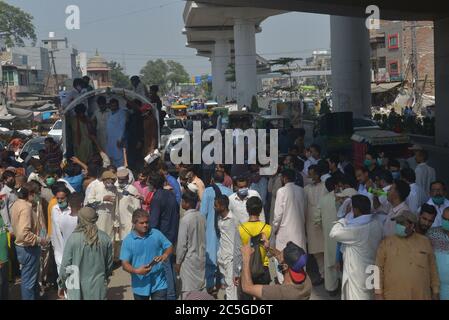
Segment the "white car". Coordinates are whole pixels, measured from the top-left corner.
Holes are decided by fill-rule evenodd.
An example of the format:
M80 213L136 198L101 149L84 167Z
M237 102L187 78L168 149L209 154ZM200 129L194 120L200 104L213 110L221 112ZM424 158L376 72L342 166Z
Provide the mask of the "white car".
M173 130L166 141L165 146L163 150L163 155L164 161L166 161L170 160L170 153L173 147L183 140L184 138L189 136L189 132L187 130L178 128L178 129Z
M59 139L62 138L62 124L63 126L62 120L57 120L54 125L53 125L48 133L48 136L51 137Z

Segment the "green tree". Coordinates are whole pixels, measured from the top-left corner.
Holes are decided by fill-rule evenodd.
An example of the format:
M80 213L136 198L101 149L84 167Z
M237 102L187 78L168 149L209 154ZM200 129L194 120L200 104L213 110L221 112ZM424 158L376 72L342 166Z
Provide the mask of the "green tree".
M0 1L0 36L4 38L7 46L25 46L25 40L31 40L34 47L36 43L37 38L35 32L35 28L32 22L33 16L21 10L20 8L12 6L8 4L3 1Z
M114 61L110 61L108 64L111 69L111 73L110 74L113 85L113 87L118 88L130 89L130 84L129 77L124 73L124 69L123 68L118 62Z
M183 65L177 62L172 60L168 60L167 63L168 69L167 80L168 80L175 84L184 83L185 83L189 82L190 78L189 74L188 74Z
M165 61L161 59L148 61L146 65L142 68L141 72L142 78L143 83L149 85L158 85L162 93L166 93L170 89L168 85L169 81L173 85L181 83L189 82L189 75L186 71L183 65L179 63L172 60Z

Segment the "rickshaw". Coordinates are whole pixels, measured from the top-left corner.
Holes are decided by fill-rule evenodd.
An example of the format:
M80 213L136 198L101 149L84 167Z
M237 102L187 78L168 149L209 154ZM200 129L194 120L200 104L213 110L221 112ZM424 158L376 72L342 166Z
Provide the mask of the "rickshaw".
M179 119L183 120L187 119L187 111L188 107L185 105L172 105L171 108L170 108L174 116L175 117Z
M212 119L213 112L210 112L206 110L195 110L197 111L192 111L188 112L188 117L187 115L188 120L191 120L188 122L197 121L201 121L202 123L203 130L207 128L209 128L213 126Z
M214 101L207 101L205 104L207 111L211 112L213 109L219 106L218 102Z
M256 128L259 129L286 129L290 127L290 122L288 118L283 116L263 115L258 115L256 118Z
M229 128L232 129L246 129L251 128L254 126L254 122L255 114L245 111L231 111L233 112L229 112Z

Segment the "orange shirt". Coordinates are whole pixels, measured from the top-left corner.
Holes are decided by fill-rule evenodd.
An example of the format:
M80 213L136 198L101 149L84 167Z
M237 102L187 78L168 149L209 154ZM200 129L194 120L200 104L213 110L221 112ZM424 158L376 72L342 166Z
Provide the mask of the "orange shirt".
M52 210L55 205L57 205L57 201L56 197L54 197L49 201L48 208L48 212L47 210L48 216L48 235L51 235L52 233L52 215L51 217Z

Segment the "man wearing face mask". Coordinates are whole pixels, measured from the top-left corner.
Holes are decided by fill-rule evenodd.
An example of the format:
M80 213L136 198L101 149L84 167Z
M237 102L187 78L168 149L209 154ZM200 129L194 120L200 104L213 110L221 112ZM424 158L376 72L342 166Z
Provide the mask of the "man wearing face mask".
M123 240L132 230L132 215L134 211L141 208L141 201L139 200L140 196L137 188L130 184L129 183L129 173L128 169L119 169L117 172L117 181L115 185L117 189L118 193L118 205L116 215L120 217L119 220L120 223L119 240Z
M244 177L239 177L236 181L236 187L237 191L229 196L229 209L233 214L235 218L238 223L244 223L248 221L249 215L246 209L246 203L249 198L254 197L258 197L260 200L261 198L259 194L256 190L250 190L248 187L248 180ZM260 217L262 222L265 222L265 215L263 209Z
M282 272L284 280L282 284L266 285L254 284L251 276L250 263L250 258L254 250L248 245L241 247L243 264L242 273L242 288L243 292L258 299L265 300L309 300L311 295L312 287L309 277L305 270L308 257L304 249L303 249L291 241L286 244L285 248L281 251L270 247L266 244L271 255L275 256L279 266L278 271Z
M388 166L388 168L392 175L394 180L400 179L401 175L400 171L401 169L401 167L399 161L396 159L389 159Z
M442 218L442 222L441 227L433 228L428 232L427 236L430 240L435 253L439 276L440 282L440 300L449 300L449 273L448 269L449 263L449 208L446 208L443 212Z
M218 265L217 264L217 254L219 247L216 225L217 220L214 206L216 194L215 187L211 186L205 189L201 202L200 211L206 220L206 288L209 293L216 293L216 286L219 282L217 276ZM223 185L224 179L224 173L220 171L215 171L212 181L220 191L222 195L229 197L231 202L232 195L232 190ZM236 215L230 205L228 209L233 212L237 222ZM244 191L241 195L244 198L245 193ZM245 218L247 222L249 217Z
M409 195L410 191L409 185L403 181L397 179L393 184L388 192L387 197L388 201L390 205L390 210L385 218L384 227L384 237L387 237L393 235L395 231L395 221L392 219L398 216L404 211L410 211L410 210L405 201Z
M78 221L77 216L71 216L71 208L68 202L68 196L70 195L70 191L68 189L59 190L56 194L57 205L53 207L51 218L52 216L52 227L51 240L58 272L59 273L65 244L69 237L75 229Z
M18 199L11 208L11 222L15 237L15 242L18 260L21 265L21 288L22 300L36 300L39 295L38 278L40 266L40 257L41 251L40 246L45 246L48 242L47 236L41 235L41 231L35 218L33 212L33 205L36 201L37 196L34 191L34 185L27 183L18 192Z
M377 159L377 154L373 152L367 152L365 156L365 159L363 164L366 169L368 170L369 174L369 178L374 181L376 173L379 168L379 166L381 163L382 162Z
M97 184L91 189L87 198L86 204L96 208L98 215L97 227L103 231L112 239L114 239L115 231L118 230L119 224L118 218L116 214L116 204L117 190L114 185L118 177L111 171L105 171L101 177L101 183Z
M402 211L398 216L394 217L395 225L395 234L384 239L381 243L378 249L376 259L376 265L379 269L380 275L379 287L375 289L376 300L439 300L440 284L435 257L430 240L424 236L415 232L417 221L416 215L408 211Z
M437 215L435 221L431 227L437 227L441 226L442 220L443 211L449 206L449 201L446 197L446 186L444 182L440 181L435 181L431 183L430 189L430 193L431 197L428 201L427 204L434 206L437 211Z

